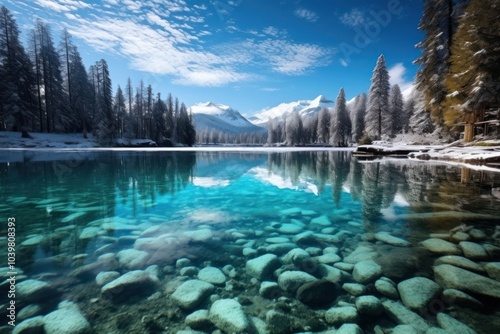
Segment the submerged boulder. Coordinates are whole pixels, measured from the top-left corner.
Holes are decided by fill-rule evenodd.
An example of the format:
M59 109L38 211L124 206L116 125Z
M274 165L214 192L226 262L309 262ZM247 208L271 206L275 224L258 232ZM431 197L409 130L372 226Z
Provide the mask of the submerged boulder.
M199 305L215 288L212 284L203 281L197 280L188 280L179 286L174 292L171 297L174 302L181 307L185 309L192 309Z
M421 277L415 277L399 283L397 287L402 300L405 306L409 307L410 309L417 310L427 307L430 301L438 296L441 291L441 289L439 285L433 281L427 278Z
M159 283L159 279L145 271L138 270L128 272L112 281L106 284L100 289L103 296L117 302L121 302L131 298L144 297L153 292Z
M44 324L44 329L46 334L83 334L91 332L91 326L76 304L68 301L60 302L58 309L48 314L43 318Z
M260 280L261 280L272 275L273 271L279 267L281 263L277 256L273 254L263 254L265 255L247 261L246 266L246 270L247 274Z
M220 299L213 303L209 311L209 319L219 329L226 333L243 333L247 332L250 326L249 321L240 304L235 299Z

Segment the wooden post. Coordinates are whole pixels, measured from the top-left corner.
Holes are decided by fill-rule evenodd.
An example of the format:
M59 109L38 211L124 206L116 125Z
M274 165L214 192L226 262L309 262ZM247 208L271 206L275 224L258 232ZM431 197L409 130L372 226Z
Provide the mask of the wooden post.
M473 140L473 136L474 124L472 123L467 123L466 125L465 123L464 136L464 142L470 142Z

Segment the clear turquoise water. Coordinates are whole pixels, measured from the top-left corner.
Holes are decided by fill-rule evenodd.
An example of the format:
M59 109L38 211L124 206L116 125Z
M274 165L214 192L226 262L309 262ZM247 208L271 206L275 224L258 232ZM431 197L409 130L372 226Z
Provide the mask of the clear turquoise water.
M367 242L380 246L373 238L374 233L384 230L413 244L402 256L411 259L412 264L393 277L396 283L416 275L432 278L432 265L436 256L423 250L419 243L433 233L445 233L461 224L477 226L491 238L500 222L500 199L494 196L500 185L500 173L491 173L432 163L413 162L406 160L358 161L348 151L271 153L263 152L54 152L2 152L0 160L0 215L5 222L9 216L16 219L16 266L24 272L18 280L34 278L51 284L57 292L51 300L36 301L41 307L41 315L51 312L59 301L71 300L77 303L96 333L174 333L186 327L183 320L190 313L176 307L169 299L172 288L169 283L183 280L175 263L181 257L191 257L192 265L200 269L209 264L222 269L226 265L234 266L238 275L228 278L232 288L221 287L214 293L225 298L246 298L243 307L247 315L266 321L265 313L277 302L258 296L258 284L245 273L245 262L250 258L242 254L243 247L253 248L259 255L265 253L269 237L285 237L292 241L295 234L310 231L318 235L315 245L297 245L297 247L337 247L340 257L347 257L360 243ZM99 255L134 248L134 241L141 237L168 233L180 239L183 232L210 229L213 238L199 242L183 242L168 250L172 253L146 265L159 265L160 297L156 299L142 296L117 305L103 298L93 276L75 276L75 270L96 262ZM497 307L489 305L486 313L454 306L448 312L479 332L490 334L499 323ZM371 333L377 325L390 329L396 325L388 316L377 320L363 318L359 323L366 333ZM306 317L321 319L314 332L336 328L322 319L325 309L305 309ZM300 225L300 232L293 234L282 233L279 229L284 224ZM330 306L353 301L353 297L344 292ZM327 216L328 225L314 224L313 219ZM291 295L283 294L293 306L301 304ZM307 332L311 326L305 325L288 332ZM90 227L94 229L90 237L81 237L83 232ZM121 265L116 270L122 275L130 269ZM394 260L380 248L380 257ZM6 237L0 239L2 249L6 249ZM499 245L498 239L487 239L489 243ZM125 321L122 314L130 314L130 320ZM145 315L155 320L140 321ZM2 235L6 234L6 225L2 224ZM20 300L20 309L27 304ZM435 316L428 321L435 324ZM212 333L213 327L203 332Z

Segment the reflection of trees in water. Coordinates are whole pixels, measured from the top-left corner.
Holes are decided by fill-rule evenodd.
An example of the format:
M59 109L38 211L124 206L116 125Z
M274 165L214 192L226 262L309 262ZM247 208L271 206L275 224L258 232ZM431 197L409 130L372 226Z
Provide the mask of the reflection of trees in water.
M330 156L330 164L332 167L331 179L332 187L332 196L335 204L338 208L339 205L344 184L347 180L350 170L351 152L345 151L339 151L333 152Z

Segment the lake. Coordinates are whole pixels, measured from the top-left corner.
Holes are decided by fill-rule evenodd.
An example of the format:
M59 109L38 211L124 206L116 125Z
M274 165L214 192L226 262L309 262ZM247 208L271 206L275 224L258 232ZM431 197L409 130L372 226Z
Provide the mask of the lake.
M11 333L10 315L14 314L17 333L272 333L333 333L342 326L342 333L375 333L404 332L432 333L496 333L500 325L500 173L466 168L448 164L394 159L359 161L348 151L261 151L249 149L242 151L138 151L116 150L78 151L5 150L0 153L0 249L8 250L8 221L15 229L15 260L2 250L0 297L2 324L0 333ZM6 309L14 300L15 312ZM15 284L8 280L15 273ZM6 267L8 260L16 267Z

